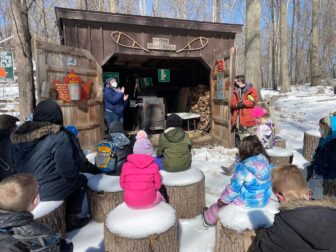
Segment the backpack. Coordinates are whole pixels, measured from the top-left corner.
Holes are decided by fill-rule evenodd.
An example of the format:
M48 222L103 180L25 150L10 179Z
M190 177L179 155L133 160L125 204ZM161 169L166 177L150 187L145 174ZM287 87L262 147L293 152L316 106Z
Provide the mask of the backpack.
M102 141L98 143L97 148L97 154L95 160L96 165L101 171L106 172L113 172L116 170L117 164L117 156L116 154L117 148L113 142L109 141Z

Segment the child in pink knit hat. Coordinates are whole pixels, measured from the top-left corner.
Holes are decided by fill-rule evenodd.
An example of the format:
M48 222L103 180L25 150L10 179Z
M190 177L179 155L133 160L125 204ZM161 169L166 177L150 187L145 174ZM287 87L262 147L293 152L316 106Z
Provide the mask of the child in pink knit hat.
M270 149L274 147L275 143L274 129L274 125L268 113L261 107L256 107L252 109L252 117L254 117L255 118L257 123L254 127L254 131L263 145L265 149Z
M159 172L159 168L153 156L153 148L145 131L140 130L136 137L136 141L133 148L133 154L127 156L127 162L123 165L122 172L120 176L120 185L124 191L124 200L127 206L136 209L149 208L154 206L164 200L159 190L161 186L161 176Z

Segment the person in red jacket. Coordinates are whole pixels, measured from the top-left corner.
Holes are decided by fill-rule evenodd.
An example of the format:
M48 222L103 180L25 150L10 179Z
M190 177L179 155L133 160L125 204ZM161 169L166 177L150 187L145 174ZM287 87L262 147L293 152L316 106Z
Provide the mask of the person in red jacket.
M259 100L257 89L251 84L246 83L244 75L239 75L235 77L235 89L231 97L230 103L231 113L231 123L232 129L241 134L249 134L247 133L253 134L252 127L256 125L256 121L254 117L252 117L252 110L256 105Z

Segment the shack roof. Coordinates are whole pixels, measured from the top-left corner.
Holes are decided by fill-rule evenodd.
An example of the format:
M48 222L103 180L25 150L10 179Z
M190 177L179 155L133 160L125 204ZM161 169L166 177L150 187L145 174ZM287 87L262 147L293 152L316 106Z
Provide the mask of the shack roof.
M101 23L127 24L135 26L160 27L169 29L190 30L194 30L200 32L205 31L203 32L222 33L231 33L235 34L238 32L242 31L242 26L244 25L238 24L217 23L213 22L199 21L176 19L159 17L146 16L123 14L106 12L102 12L72 9L55 7L57 21L59 25L60 32L62 33L63 25L63 20L65 19L83 21L87 21Z

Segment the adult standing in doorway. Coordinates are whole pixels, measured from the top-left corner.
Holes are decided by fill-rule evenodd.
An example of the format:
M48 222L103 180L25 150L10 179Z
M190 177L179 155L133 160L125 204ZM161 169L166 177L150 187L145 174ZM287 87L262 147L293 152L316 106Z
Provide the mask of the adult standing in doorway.
M239 75L235 77L235 89L231 97L230 105L231 109L231 124L232 128L236 133L236 144L240 143L239 142L240 136L245 136L253 133L253 128L256 124L256 120L252 116L252 110L256 105L259 100L257 89L251 84L246 83L245 76L243 75Z
M104 99L105 115L104 115L107 125L111 125L111 122L115 122L118 121L123 122L123 113L128 99L128 95L125 94L125 89L124 87L118 88L118 84L115 78L109 78L111 79L107 79L106 84L104 90Z

